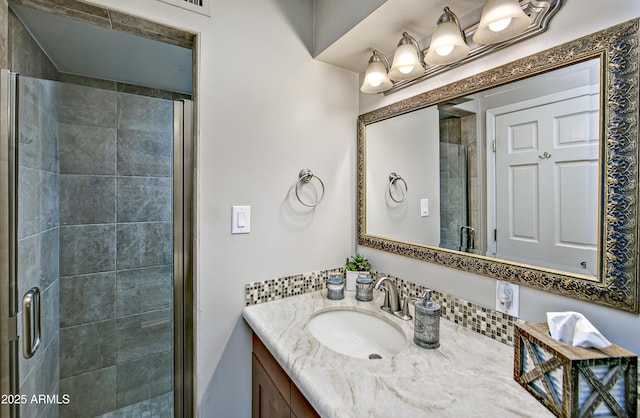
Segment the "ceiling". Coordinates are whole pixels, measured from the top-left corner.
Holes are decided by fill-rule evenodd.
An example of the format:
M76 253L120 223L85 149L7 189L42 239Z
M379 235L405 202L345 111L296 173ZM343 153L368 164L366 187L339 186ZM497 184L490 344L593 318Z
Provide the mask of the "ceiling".
M188 94L192 94L192 50L127 33L93 25L73 19L11 4L11 8L60 72L91 77Z
M398 42L401 38L404 30L417 39L422 49L426 48L437 21L446 6L457 15L463 29L476 23L480 20L481 10L484 4L484 0L449 0L445 1L437 0L388 0L348 31L341 37L315 57L318 60L344 68L359 73L364 71L374 48L381 52L391 59Z
M75 74L188 94L192 93L192 53L189 49L98 26L61 16L12 4L12 9L59 71L65 73ZM427 46L437 20L446 5L458 16L463 29L479 21L483 0L387 0L373 11L363 10L364 18L350 28L334 42L316 55L315 59L358 73L363 72L374 48L391 58L404 30L415 37L423 49Z

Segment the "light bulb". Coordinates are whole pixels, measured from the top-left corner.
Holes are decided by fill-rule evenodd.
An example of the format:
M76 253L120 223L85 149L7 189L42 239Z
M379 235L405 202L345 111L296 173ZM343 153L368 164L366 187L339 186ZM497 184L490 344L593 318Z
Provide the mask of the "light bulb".
M454 49L454 46L452 45L445 45L447 46L443 46L436 49L436 53L440 56L446 56L451 54Z
M424 73L424 68L420 62L422 58L417 42L404 31L403 37L398 44L398 46L395 51L392 64L387 76L392 80L397 81L414 79Z
M513 39L524 33L531 24L531 19L523 10L518 0L486 0L478 27L473 36L473 41L478 44L483 45L496 44Z
M494 32L498 32L502 31L508 27L511 22L511 17L506 17L508 18L501 19L491 23L488 26L490 30Z
M386 57L379 55L375 50L366 69L363 83L360 90L364 93L380 93L392 87L392 82L388 79L387 70L383 60L386 62Z
M469 54L470 49L465 40L457 18L453 12L452 13L448 7L444 7L444 12L439 18L435 29L431 39L431 44L424 59L425 63L429 65L446 65L463 59Z
M403 67L399 67L399 71L403 74L408 74L413 70L414 66L401 66Z

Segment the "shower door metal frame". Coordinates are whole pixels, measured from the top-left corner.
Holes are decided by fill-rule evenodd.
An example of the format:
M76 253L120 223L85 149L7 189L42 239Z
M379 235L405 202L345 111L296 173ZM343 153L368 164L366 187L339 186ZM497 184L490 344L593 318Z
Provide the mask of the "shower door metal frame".
M195 351L194 340L195 331L194 308L195 304L194 285L193 228L195 224L194 210L195 206L194 180L195 176L194 121L193 104L191 100L174 101L173 178L174 183L173 194L174 285L174 316L174 418L186 418L195 416L195 378L194 355Z
M18 358L19 348L17 315L18 297L17 293L16 250L16 241L9 238L16 237L17 227L17 159L16 144L17 126L17 74L4 69L0 69L0 299L0 374L0 394L5 395L15 395L18 391ZM0 406L0 417L19 417L19 403L2 402Z

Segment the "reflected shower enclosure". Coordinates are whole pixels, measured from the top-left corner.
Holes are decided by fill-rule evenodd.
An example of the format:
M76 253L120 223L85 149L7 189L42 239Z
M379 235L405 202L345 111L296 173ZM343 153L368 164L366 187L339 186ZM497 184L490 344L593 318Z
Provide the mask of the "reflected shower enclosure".
M439 164L440 168L440 215L441 219L439 247L468 252L475 252L477 248L478 215L477 200L477 171L472 168L472 164L476 157L476 128L477 118L475 113L466 112L456 109L457 116L450 115L453 108L448 106L439 106L440 124Z
M441 207L440 208L441 222L440 247L459 250L473 249L471 236L474 235L469 224L470 217L468 169L468 146L461 144L440 143L440 165L441 169L440 176Z

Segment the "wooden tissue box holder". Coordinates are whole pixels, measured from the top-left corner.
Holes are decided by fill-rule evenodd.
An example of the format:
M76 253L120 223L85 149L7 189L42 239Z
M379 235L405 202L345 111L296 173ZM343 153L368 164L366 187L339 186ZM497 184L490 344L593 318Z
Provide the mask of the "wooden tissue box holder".
M581 417L594 416L637 417L637 355L615 345L600 350L575 347L557 341L550 337L547 323L527 323L515 325L514 352L514 379L558 417Z

